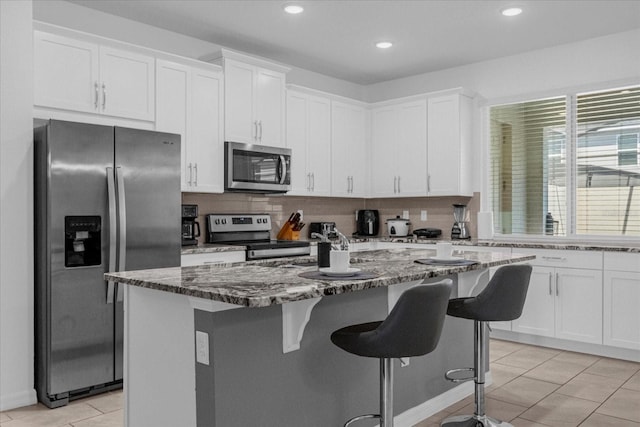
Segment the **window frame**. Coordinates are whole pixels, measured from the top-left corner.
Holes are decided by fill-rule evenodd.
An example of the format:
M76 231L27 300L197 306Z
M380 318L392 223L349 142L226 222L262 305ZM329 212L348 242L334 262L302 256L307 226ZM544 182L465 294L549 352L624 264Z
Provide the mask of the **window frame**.
M591 93L620 90L640 86L640 82L635 80L625 80L594 85L552 90L539 93L526 94L489 100L485 99L479 105L481 109L480 116L482 135L482 161L480 211L490 212L493 217L491 195L491 108L503 105L529 102L562 96L566 97L566 113L568 118L566 122L566 133L568 141L566 145L567 171L567 189L566 224L567 234L562 236L541 234L502 234L493 227L491 231L493 240L509 242L520 241L556 243L565 242L569 244L585 243L602 244L612 244L635 247L640 246L640 236L579 234L576 231L577 190L576 186L577 176L577 144L576 129L577 125L576 110L578 96ZM640 140L638 141L638 162L640 165Z

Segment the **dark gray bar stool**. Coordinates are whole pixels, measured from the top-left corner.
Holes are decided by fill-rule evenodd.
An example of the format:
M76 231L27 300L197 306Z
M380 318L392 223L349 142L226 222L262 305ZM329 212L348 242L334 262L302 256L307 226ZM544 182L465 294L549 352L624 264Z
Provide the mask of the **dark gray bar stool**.
M488 417L485 413L485 392L484 388L486 356L487 352L485 336L487 321L508 321L520 318L527 293L532 267L528 265L507 265L498 269L484 290L474 297L452 299L448 304L447 314L456 317L474 320L474 368L465 368L450 370L444 376L449 380L455 382L461 382L473 379L475 383L475 415L464 415L449 417L441 423L441 427L466 427L495 426L508 427L513 425ZM454 378L452 374L465 371L472 371L474 376L465 378Z
M437 283L417 285L405 291L385 320L348 326L332 333L331 340L337 346L348 352L359 356L380 358L380 414L371 414L354 417L345 423L345 427L353 422L369 418L380 418L380 427L393 427L393 358L420 356L432 352L436 347L440 337L453 282L447 279Z

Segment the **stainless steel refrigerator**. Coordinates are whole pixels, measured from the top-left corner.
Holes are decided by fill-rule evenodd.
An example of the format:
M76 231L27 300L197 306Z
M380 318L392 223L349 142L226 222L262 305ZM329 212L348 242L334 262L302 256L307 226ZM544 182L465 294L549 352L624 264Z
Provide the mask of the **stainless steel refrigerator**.
M123 290L115 283L104 281L104 272L179 266L181 244L180 139L178 135L115 127L51 120L34 128L35 178L35 270L36 388L39 400L49 407L61 406L76 398L121 387L123 372Z

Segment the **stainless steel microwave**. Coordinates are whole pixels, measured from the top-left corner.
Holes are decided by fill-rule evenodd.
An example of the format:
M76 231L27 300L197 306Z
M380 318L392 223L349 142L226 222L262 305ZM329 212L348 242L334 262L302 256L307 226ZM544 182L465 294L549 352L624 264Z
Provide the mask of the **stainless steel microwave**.
M225 146L225 191L234 192L265 193L285 193L291 189L291 149L278 147L273 147L255 144L247 144L226 141Z

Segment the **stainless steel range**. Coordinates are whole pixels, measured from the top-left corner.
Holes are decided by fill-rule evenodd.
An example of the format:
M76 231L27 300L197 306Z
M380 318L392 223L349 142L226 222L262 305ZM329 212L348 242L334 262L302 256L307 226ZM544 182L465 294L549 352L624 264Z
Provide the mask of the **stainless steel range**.
M310 251L309 241L288 241L271 239L271 230L272 224L269 214L207 214L206 218L207 234L207 243L214 243L236 245L243 245L247 247L246 256L247 260L309 255Z

